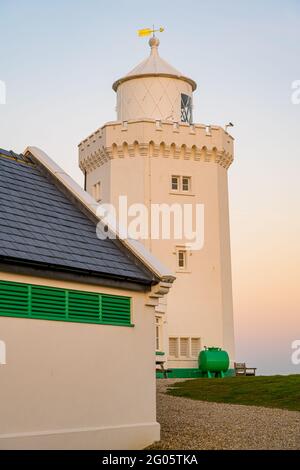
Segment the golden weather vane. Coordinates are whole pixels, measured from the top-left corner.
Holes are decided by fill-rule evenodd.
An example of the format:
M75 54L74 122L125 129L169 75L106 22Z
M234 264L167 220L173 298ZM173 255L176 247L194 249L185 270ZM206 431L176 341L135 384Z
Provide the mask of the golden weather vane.
M155 29L153 25L153 28L147 28L138 30L138 36L143 37L148 36L152 34L154 37L156 32L160 32L160 33L164 32L165 28L161 27L159 29Z

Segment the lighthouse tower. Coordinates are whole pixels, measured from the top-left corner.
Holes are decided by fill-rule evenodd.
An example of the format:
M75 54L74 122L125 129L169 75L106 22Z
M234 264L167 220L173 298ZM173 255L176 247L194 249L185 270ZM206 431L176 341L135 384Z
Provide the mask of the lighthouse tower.
M234 361L234 341L228 197L227 171L233 160L233 139L221 126L197 124L193 122L193 95L197 86L195 81L182 74L159 56L159 39L153 35L149 42L151 55L126 75L114 82L113 88L117 96L117 121L106 123L79 144L79 165L85 175L86 189L99 202L110 203L119 208L119 195L126 195L128 204L142 203L150 212L152 206L164 204L168 207L189 205L192 209L202 205L204 213L203 243L199 249L190 249L185 239L179 240L175 237L151 237L141 240L154 255L175 272L176 280L165 304L157 306L155 347L157 358L173 371L173 377L197 377L197 359L199 351L206 346L222 347L229 353L230 359Z

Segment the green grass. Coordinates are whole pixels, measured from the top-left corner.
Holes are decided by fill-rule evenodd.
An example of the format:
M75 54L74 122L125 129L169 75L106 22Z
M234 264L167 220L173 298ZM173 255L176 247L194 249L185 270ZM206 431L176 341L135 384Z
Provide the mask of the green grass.
M279 376L235 377L231 377L220 379L211 379L203 378L174 383L167 393L170 395L205 401L267 407L284 409L296 411L300 411L300 373L299 375Z

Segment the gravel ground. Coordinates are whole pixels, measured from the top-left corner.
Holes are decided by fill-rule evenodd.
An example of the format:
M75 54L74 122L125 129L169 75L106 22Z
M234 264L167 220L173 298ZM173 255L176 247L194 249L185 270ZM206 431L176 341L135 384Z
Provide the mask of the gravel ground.
M157 405L158 421L161 425L161 441L149 447L156 450L165 449L177 450L228 449L300 449L300 412L241 405L224 404L192 400L185 398L169 396L165 394L166 388L173 383L182 379L162 379L157 381Z

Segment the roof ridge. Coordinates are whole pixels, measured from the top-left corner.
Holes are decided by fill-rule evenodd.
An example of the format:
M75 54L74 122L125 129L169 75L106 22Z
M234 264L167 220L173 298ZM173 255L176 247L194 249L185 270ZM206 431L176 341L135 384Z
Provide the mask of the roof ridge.
M29 157L22 154L18 154L13 151L12 150L8 151L4 149L0 148L0 157L5 158L12 160L13 160L19 163L28 164L34 166L34 162Z

